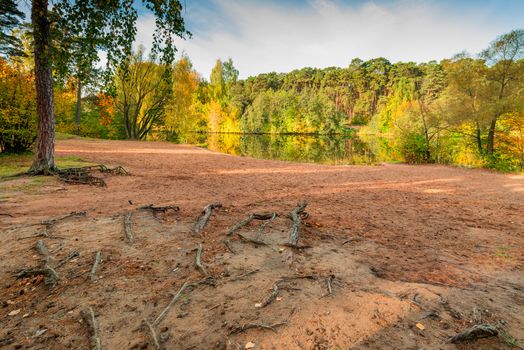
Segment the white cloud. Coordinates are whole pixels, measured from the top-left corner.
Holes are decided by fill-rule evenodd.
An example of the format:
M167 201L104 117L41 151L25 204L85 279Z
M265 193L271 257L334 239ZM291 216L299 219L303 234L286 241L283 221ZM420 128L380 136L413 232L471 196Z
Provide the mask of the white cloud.
M231 57L242 77L270 71L284 72L303 67L347 66L352 58L368 59L378 57L385 57L393 62L400 61L414 61L419 62L445 58L464 50L474 53L481 51L498 35L513 29L509 23L503 28L490 20L488 11L474 10L464 13L454 13L448 9L426 2L399 1L391 5L380 5L371 1L358 6L350 6L327 0L315 0L304 6L280 5L263 1L216 0L214 4L218 10L210 15L226 14L226 18L209 18L204 30L194 33L193 38L178 43L179 50L187 53L198 71L208 77L216 59ZM154 19L148 15L139 17L137 42L149 48L154 28ZM194 18L190 16L203 16L206 11L188 9L185 15L188 24L197 20L202 23L202 18Z

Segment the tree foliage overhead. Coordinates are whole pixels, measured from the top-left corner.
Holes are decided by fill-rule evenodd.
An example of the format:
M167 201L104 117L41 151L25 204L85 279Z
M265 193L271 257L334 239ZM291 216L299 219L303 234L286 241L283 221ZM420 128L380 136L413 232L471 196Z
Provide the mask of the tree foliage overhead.
M5 57L21 56L25 54L21 48L22 44L19 38L15 35L13 35L13 30L20 26L22 21L25 17L24 13L19 10L15 1L16 0L0 0L0 57Z

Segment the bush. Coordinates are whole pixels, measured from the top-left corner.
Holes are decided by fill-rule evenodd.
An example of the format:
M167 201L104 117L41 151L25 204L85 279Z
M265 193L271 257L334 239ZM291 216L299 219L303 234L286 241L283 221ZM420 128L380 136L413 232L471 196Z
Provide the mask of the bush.
M406 162L419 164L420 163L426 163L430 161L430 159L428 159L429 151L424 138L423 135L418 134L414 133L410 133L406 135L402 141L400 151L402 155Z
M0 59L0 151L6 153L21 153L30 149L36 137L37 118L36 117L36 106L34 88L34 78L29 74L23 73L21 67L11 66L4 60Z

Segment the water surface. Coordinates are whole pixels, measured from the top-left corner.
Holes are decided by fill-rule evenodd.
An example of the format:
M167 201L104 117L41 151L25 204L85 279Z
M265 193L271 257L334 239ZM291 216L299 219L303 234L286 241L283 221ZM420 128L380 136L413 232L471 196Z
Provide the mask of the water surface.
M254 158L330 164L345 164L349 165L358 164L374 164L384 160L372 152L369 144L355 135L324 135L252 134L192 133L179 138L178 142L188 143L207 148L211 150L234 155L254 157Z

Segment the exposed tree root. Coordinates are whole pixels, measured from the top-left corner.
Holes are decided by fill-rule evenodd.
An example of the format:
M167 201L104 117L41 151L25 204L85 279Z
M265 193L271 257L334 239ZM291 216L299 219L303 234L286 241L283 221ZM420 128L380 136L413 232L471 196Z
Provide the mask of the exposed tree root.
M53 218L46 220L41 222L42 225L49 226L55 225L58 222L69 218L76 217L84 217L88 214L87 213L86 211L82 211L76 212L78 211L73 211L68 214Z
M230 240L226 239L222 240L222 242L226 247L232 254L237 254L236 252L233 248Z
M59 279L59 275L57 273L54 269L47 265L46 266L45 268L37 269L39 268L33 269L29 269L23 270L16 275L16 278L21 278L34 276L41 275L45 276L44 283L47 285L53 285L57 283Z
M129 244L133 244L134 242L134 237L132 231L132 224L131 220L132 212L129 212L124 215L123 225L124 223L124 232L128 241Z
M76 250L72 252L67 256L58 262L54 269L56 269L61 267L74 258L79 256L80 254L81 253L77 250Z
M266 324L250 323L235 327L229 332L229 335L232 335L236 334L252 329L256 328L257 329L265 329L270 330L274 332L276 332L275 328L281 326L286 325L289 323L286 321L283 322L271 324Z
M231 235L239 229L249 224L254 220L272 220L276 218L277 217L277 213L252 213L243 220L238 223L229 229L226 235Z
M499 335L498 329L494 326L490 324L479 324L468 328L454 336L449 339L448 342L455 343L474 340L476 339L490 337Z
M255 273L261 270L259 269L254 269L256 270L252 270L237 276L234 276L227 279L230 281L234 281L242 279Z
M186 281L175 295L171 300L170 302L151 324L153 326L158 326L163 319L164 319L171 308L180 298L181 297L183 292L188 288L192 286L189 282Z
M180 210L181 209L177 206L172 205L166 206L155 206L152 204L151 204L137 208L140 210L148 210L152 212L153 214L158 213L165 213L170 210L175 211L175 212Z
M290 215L292 220L293 220L293 224L291 229L290 232L288 244L291 246L298 246L299 232L301 223L301 219L305 212L306 211L304 211L308 203L304 201L301 201L297 206L291 213Z
M38 253L42 255L43 259L46 264L49 262L50 258L49 252L47 247L43 241L44 240L38 240L36 244L35 243L35 248L38 252Z
M237 233L237 234L241 239L244 242L252 243L257 246L265 245L263 246L269 246L269 244L263 241L258 239L250 238L240 233Z
M199 246L193 250L196 250L195 264L198 269L206 276L208 276L209 275L207 271L203 265L201 261L202 250L203 250L202 244L199 244Z
M84 320L89 327L90 338L91 344L91 348L94 350L101 350L102 348L101 341L99 335L99 330L97 321L95 315L94 310L90 307L81 311L81 315Z
M113 168L109 168L105 165L104 164L100 164L99 166L98 164L99 171L103 173L108 173L112 175L127 176L131 175L130 174L128 171L121 166L118 166Z
M101 261L101 251L97 251L95 255L94 263L93 264L90 273L90 277L92 281L95 281L97 278L96 273L98 266Z
M48 175L57 175L60 180L66 183L77 184L85 184L97 186L102 187L106 187L107 185L103 179L99 177L93 176L92 173L95 169L103 173L108 173L112 175L119 175L126 176L131 174L122 167L118 166L114 168L109 168L102 164L99 165L89 166L72 168L58 169Z
M271 304L277 297L281 289L294 289L284 286L284 283L290 281L300 279L311 279L316 280L320 277L313 275L298 275L296 276L286 276L282 277L274 283L272 290L268 297L267 297L260 303L258 303L254 306L258 308L263 308Z
M203 230L207 223L211 215L213 209L216 209L222 207L222 203L211 203L206 206L203 210L202 214L197 220L195 223L194 227L194 231L195 233L199 233Z
M161 347L155 330L152 324L144 320L143 323L144 327L146 327L149 332L150 335L153 342L153 344L156 350L162 349L161 348Z

